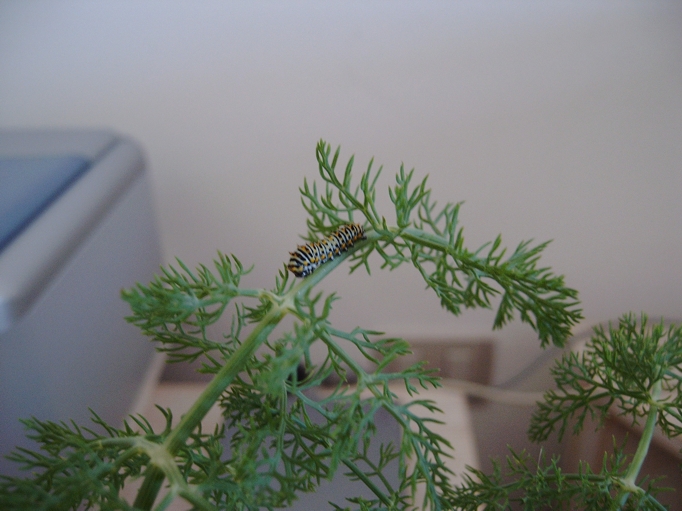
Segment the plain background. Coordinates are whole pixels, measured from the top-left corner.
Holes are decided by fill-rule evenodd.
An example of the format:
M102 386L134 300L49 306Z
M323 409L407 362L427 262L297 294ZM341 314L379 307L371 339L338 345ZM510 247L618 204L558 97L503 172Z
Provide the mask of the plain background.
M523 239L554 240L541 260L580 292L585 319L577 332L631 310L656 316L682 317L682 4L674 1L403 2L71 1L0 0L0 128L111 128L139 140L147 153L166 262L179 257L189 264L209 263L219 249L256 266L244 285L269 288L305 229L305 214L299 203L298 186L316 177L315 144L321 138L342 149L342 163L355 153L357 169L363 171L372 155L384 168L383 191L391 182L401 163L428 178L440 203L466 200L460 215L470 249L501 235L511 250ZM492 337L498 341L497 381L513 375L539 351L531 330L517 322L500 331L491 332L493 312L469 312L458 318L445 313L411 267L390 274L376 269L371 276L337 271L321 287L340 294L332 319L339 328L365 327L412 339L457 339L475 336ZM390 203L385 195L379 202L391 219Z

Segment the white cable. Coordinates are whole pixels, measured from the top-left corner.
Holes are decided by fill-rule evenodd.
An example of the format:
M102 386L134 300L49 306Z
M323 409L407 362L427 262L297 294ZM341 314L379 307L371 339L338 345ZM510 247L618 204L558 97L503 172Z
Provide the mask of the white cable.
M470 396L482 398L490 401L513 406L534 406L539 401L543 399L544 392L529 392L508 390L486 385L463 380L453 379L442 379L440 382L444 388L458 390Z

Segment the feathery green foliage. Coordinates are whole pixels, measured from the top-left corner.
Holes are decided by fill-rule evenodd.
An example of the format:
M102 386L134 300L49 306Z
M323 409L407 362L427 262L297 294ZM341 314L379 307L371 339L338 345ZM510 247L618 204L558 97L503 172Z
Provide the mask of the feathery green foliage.
M498 464L490 476L472 468L465 484L457 489L455 501L463 509L477 510L483 504L493 510L521 509L650 510L667 509L655 497L661 490L646 476L640 476L642 465L647 454L656 428L671 439L682 433L682 392L682 328L674 326L665 329L663 322L649 326L646 314L638 320L632 313L620 318L617 326L609 326L608 333L601 327L595 328L593 337L580 352L571 351L556 362L552 371L557 388L546 393L531 420L529 435L536 442L544 441L556 430L561 438L573 423L571 433L580 434L587 417L602 424L608 413L624 416L634 424L643 424L643 431L633 456L626 456L619 445L615 445L610 456L605 456L602 468L597 472L582 461L578 473L563 473L557 459L533 461L526 455L513 452L507 459L507 471L503 474Z
M435 405L425 399L399 403L392 389L399 384L415 397L419 390L438 386L438 378L419 364L397 373L388 372L389 362L409 352L406 342L358 327L348 332L333 328L328 319L335 296L315 292L315 286L347 259L352 271L362 266L370 273L370 255L377 254L383 268L394 269L404 263L413 265L447 310L456 315L466 308L497 308L493 328L500 328L517 316L536 330L541 343L562 346L581 317L576 291L565 286L563 279L537 263L547 243L522 242L509 254L499 238L474 250L466 248L458 221L459 203L437 207L425 180L413 185L414 172L401 169L388 195L395 206L396 225L390 225L376 204L379 171L369 168L356 179L352 157L343 172L337 172L339 153L321 140L316 149L322 186L305 181L300 194L308 216L308 239L319 239L346 223L362 223L368 237L303 280L294 280L284 268L276 278L273 289L246 289L239 282L248 271L236 257L219 254L213 265L191 270L182 263L166 268L151 282L122 292L132 311L129 321L139 327L172 362L203 361L202 370L214 377L186 415L176 421L167 410L164 431L155 431L144 417L131 417L121 430L111 427L94 415L92 428L29 419L25 422L40 451L18 450L12 457L27 470L27 476L0 480L0 506L4 509L164 509L175 499L183 499L197 509L255 510L286 507L302 492L309 492L341 470L370 489L371 498L348 495L347 502L329 504L336 509L471 509L499 481L475 472L467 489L453 487L447 465L449 443L429 428L431 421L420 417L419 409L435 410ZM378 461L367 454L376 432L374 417L382 409L401 427L401 443L380 445ZM523 475L521 486L560 477L557 467L536 470L521 455L512 462L514 472ZM215 403L221 407L226 425L209 433L201 431L201 420ZM313 399L311 391L335 375L340 383L323 399ZM212 338L209 328L231 310L230 329L220 338ZM136 478L143 481L134 502L123 501L120 490ZM554 406L549 408L541 432L563 423ZM310 353L313 343L323 345L326 356L315 365ZM398 484L390 482L384 473L390 464L398 464ZM280 334L276 328L286 316L294 319L291 330ZM349 344L369 363L360 363L348 351ZM423 488L423 501L415 501L417 487ZM306 375L297 372L301 360L305 361Z

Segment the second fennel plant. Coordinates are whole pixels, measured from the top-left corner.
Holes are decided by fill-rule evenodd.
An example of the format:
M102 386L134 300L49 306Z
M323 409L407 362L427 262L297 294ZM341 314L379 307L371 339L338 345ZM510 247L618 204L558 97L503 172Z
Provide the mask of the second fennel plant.
M418 408L435 409L430 401L397 402L390 386L400 383L414 396L419 389L438 386L438 377L417 365L395 374L386 370L392 360L408 352L407 342L357 327L348 332L333 328L328 319L335 296L315 292L316 285L346 260L352 270L363 268L370 272L370 255L377 254L383 268L393 269L405 263L414 267L440 299L441 305L456 316L465 308L497 308L493 326L498 329L517 316L536 331L542 344L564 345L572 327L581 319L576 292L550 270L537 265L545 244L520 243L511 254L502 248L500 237L476 250L467 250L458 221L459 203L437 207L425 180L413 184L413 173L401 169L388 193L395 208L396 225L390 225L375 203L380 169L374 172L372 162L357 179L351 158L343 171L338 168L339 151L320 140L316 152L321 184L305 182L300 193L308 218L307 240L319 240L349 222L363 225L367 237L302 280L294 279L284 267L271 290L243 288L239 283L248 270L234 257L221 254L212 267L202 266L193 271L179 261L151 282L122 292L132 311L129 320L143 330L174 363L202 359L202 371L215 375L188 413L176 422L168 410L165 430L155 432L143 417L135 417L120 430L95 419L104 432L31 420L26 422L48 455L21 452L14 459L43 474L36 478L5 480L0 495L8 503L32 502L65 509L86 505L103 509L163 509L178 497L201 509L270 509L287 506L301 492L315 491L320 482L342 470L368 487L372 498L349 496L346 503L334 503L336 510L348 505L360 509L454 509L457 495L446 464L448 442L430 429L428 420L419 417ZM379 460L369 457L369 447L375 435L374 415L383 408L401 428L400 445L380 445ZM202 432L201 420L216 402L221 406L229 431L229 455L222 451L226 428ZM312 400L309 390L336 374L341 382L329 398ZM221 339L210 338L209 329L231 308L231 326ZM132 506L121 497L121 488L135 477L144 480ZM309 348L320 342L327 353L320 364L313 362ZM398 465L398 484L389 482L383 472L392 461ZM292 330L278 335L275 329L287 315L294 318ZM346 351L349 343L374 367L369 370ZM423 502L415 502L416 488L424 487ZM355 374L356 386L345 385L349 371ZM307 374L298 376L299 361L305 361ZM157 498L164 483L169 487L164 499Z
M595 327L593 335L582 350L570 350L556 361L551 371L557 387L546 392L531 419L529 437L536 442L543 442L555 431L560 440L568 433L581 434L586 422L594 421L598 429L603 428L608 417L616 416L641 427L641 435L631 434L638 444L629 456L623 446L615 442L610 452L604 452L601 467L581 461L576 472L564 471L559 457L533 459L527 453L511 451L504 467L497 462L491 475L472 468L465 476L465 483L456 489L457 509L464 511L479 511L481 506L490 511L521 509L644 511L663 511L669 508L661 502L679 503L679 496L665 492L666 481L641 473L656 431L671 440L682 434L682 327L674 325L666 327L663 321L650 325L646 315L637 316L631 313L622 316L615 325Z

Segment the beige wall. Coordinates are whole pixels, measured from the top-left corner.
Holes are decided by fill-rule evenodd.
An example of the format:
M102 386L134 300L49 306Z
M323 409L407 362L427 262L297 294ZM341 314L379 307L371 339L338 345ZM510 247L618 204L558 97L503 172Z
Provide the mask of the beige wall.
M267 287L306 227L297 192L304 177L315 178L314 146L319 137L343 146L343 160L355 152L359 171L373 154L385 166L384 187L402 162L429 177L440 202L466 200L461 217L472 248L501 232L509 247L526 238L555 239L543 260L581 291L587 326L631 310L682 317L682 5L678 2L412 2L52 1L0 0L0 127L110 127L138 138L148 152L166 260L178 256L191 264L210 261L217 249L233 253L256 268L245 284ZM410 337L452 337L489 334L492 314L475 312L456 319L443 312L409 268L394 274L333 275L323 287L341 291L334 318L342 328L358 325ZM502 346L498 379L505 378L527 362L537 343L519 323L494 334Z

